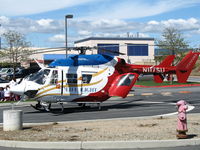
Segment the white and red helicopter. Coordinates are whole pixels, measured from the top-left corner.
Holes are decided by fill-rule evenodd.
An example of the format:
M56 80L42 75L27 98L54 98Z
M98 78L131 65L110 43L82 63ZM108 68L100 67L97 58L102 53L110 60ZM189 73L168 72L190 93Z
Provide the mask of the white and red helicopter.
M186 82L198 58L200 53L190 51L176 66L172 66L172 63L175 57L174 55L170 55L165 58L165 60L158 65L153 66L147 65L138 65L130 64L126 63L124 59L112 56L98 54L88 55L77 55L69 56L65 59L61 59L53 61L47 68L41 65L41 69L40 71L25 78L22 82L15 86L11 88L11 92L22 96L25 95L38 101L38 103L33 107L38 110L44 110L48 111L51 110L51 103L57 103L61 104L62 111L64 110L63 103L66 102L74 102L84 107L88 103L94 103L98 104L100 109L100 104L108 99L113 96L119 96L125 98L128 94L137 80L140 74L153 74L155 82L163 82L165 75L172 74L176 74L178 82Z

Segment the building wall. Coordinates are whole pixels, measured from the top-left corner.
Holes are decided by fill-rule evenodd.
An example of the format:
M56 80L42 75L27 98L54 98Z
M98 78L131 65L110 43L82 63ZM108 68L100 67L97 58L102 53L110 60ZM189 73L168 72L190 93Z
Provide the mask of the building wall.
M124 58L127 62L132 63L149 64L151 64L155 62L154 59L154 40L120 40L114 39L116 40L88 40L77 42L75 44L76 47L85 46L94 47L98 45L99 44L119 44L119 52L124 53L127 55L119 55L120 58ZM128 56L127 53L127 44L148 44L148 56ZM86 54L92 54L90 53L97 54L97 50L95 48L92 52L88 50Z

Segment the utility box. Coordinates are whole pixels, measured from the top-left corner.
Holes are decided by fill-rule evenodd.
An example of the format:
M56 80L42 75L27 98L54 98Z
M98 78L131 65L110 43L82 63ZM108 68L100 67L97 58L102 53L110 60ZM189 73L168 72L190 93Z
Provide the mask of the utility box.
M4 110L3 113L3 131L11 131L18 130L22 130L23 126L23 111L21 110Z

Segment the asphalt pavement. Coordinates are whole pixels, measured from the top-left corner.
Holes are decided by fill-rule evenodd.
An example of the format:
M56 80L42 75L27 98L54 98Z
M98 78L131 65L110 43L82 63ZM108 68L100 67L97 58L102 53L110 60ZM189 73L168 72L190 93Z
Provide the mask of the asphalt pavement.
M19 104L15 109L23 110L24 114L24 123L33 123L52 122L73 121L86 120L103 119L118 118L131 117L135 117L152 116L165 114L172 113L176 111L175 104L178 100L184 99L186 101L190 104L195 106L195 109L190 112L193 113L200 113L200 107L199 95L200 87L182 87L180 88L135 88L135 92L131 92L136 96L130 96L124 99L116 97L102 103L102 109L99 111L97 105L91 105L90 107L82 108L75 104L70 104L72 103L65 104L65 108L63 113L60 112L59 105L54 104L53 106L54 112L40 112L32 108L29 104L25 103L23 105ZM0 106L0 123L4 122L3 121L3 110L11 109L11 105Z
M71 121L91 120L100 119L121 118L128 117L132 117L151 116L172 113L176 111L175 104L178 100L183 99L187 101L187 102L196 107L189 113L200 113L200 104L199 95L200 87L182 87L180 88L135 88L135 91L132 91L130 96L125 99L117 98L113 98L109 100L102 104L102 109L103 110L99 111L96 106L85 108L81 108L76 105L72 104L65 105L64 113L59 112L58 106L55 106L55 112L51 113L52 112L40 112L27 105L27 103L23 103L23 105L19 105L14 109L22 109L24 112L24 122L27 123L50 122ZM196 150L196 149L200 150L200 146L196 145L191 146L162 148L158 147L154 148L141 148L139 149L152 150L172 150L176 149L181 150L192 149ZM0 106L0 122L3 122L2 114L3 110L9 109L12 107L9 105ZM27 150L21 148L12 148L0 147L1 150L13 149L18 150L18 149L23 150ZM136 148L132 150L137 150ZM29 150L33 149L28 149Z

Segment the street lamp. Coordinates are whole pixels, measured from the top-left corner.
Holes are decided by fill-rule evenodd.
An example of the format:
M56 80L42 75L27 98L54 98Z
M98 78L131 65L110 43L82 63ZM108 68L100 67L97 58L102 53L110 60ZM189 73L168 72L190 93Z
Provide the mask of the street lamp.
M0 38L0 51L1 49L1 36ZM1 28L1 23L0 26Z
M73 15L69 14L70 15L66 15L65 18L65 37L66 51L66 59L67 57L67 46L68 48L67 43L67 19L73 18Z

